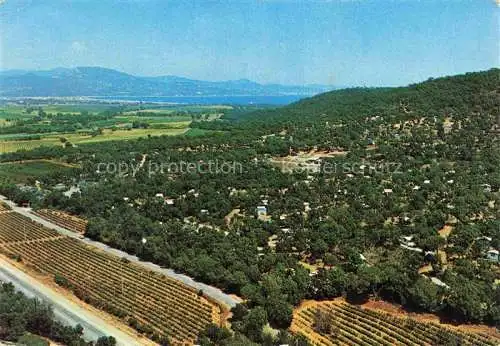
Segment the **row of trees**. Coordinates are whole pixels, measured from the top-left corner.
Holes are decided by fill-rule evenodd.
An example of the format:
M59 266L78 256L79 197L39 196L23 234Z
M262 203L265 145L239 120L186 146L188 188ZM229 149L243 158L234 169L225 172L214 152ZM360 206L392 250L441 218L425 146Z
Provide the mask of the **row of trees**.
M78 325L74 327L67 326L55 320L53 311L49 305L34 298L30 299L15 290L13 285L9 283L0 283L0 340L16 342L21 342L34 339L29 334L37 335L68 346L111 346L116 345L116 340L112 337L102 337L96 341L96 343L86 341L82 338L83 328ZM36 342L41 342L44 340L39 340Z

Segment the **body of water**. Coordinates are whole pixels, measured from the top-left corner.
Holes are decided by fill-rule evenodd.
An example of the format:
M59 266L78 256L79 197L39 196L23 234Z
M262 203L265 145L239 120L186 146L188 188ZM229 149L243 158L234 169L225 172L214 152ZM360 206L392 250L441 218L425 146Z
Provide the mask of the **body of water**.
M193 105L212 105L216 104L239 105L286 105L307 97L308 96L294 95L288 95L286 96L198 96L171 96L150 97L138 96L111 96L93 97L94 99L101 100L106 100L134 102L157 103L167 103Z

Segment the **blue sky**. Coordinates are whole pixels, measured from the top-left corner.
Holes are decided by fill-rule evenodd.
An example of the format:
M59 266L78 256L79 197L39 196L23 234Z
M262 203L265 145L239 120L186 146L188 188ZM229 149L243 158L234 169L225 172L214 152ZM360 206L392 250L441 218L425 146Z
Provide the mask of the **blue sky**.
M126 1L96 0L0 0L0 68L5 69L47 69L56 67L103 66L138 75L176 75L207 80L221 80L246 78L260 82L294 84L311 83L378 86L385 85L403 85L433 77L487 69L499 66L499 8L493 0L298 0L239 0L229 1L189 0L132 0Z

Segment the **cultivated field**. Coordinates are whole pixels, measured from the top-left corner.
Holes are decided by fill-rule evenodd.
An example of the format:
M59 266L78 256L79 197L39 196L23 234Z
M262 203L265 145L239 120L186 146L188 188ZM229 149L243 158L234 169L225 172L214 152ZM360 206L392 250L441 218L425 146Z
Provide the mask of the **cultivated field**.
M43 146L62 146L63 144L60 139L62 136L74 145L81 145L89 143L103 142L107 141L126 140L136 139L141 137L171 135L179 135L185 133L188 129L189 123L185 122L173 123L170 128L153 128L143 129L121 130L116 130L114 131L106 129L101 135L94 136L87 134L70 133L68 134L62 133L55 135L48 135L40 139L26 140L0 140L0 153L14 152L20 150L29 150Z
M56 171L65 171L77 167L68 164L55 161L41 159L41 160L20 161L0 163L0 169L2 177L6 177L17 183L26 183L29 179L33 179L50 174Z
M177 281L142 268L88 246L75 239L61 235L55 231L47 229L19 214L9 211L0 213L0 251L41 272L55 277L56 282L65 287L70 289L81 299L94 306L117 316L139 331L158 341L160 337L168 337L173 344L193 345L198 333L210 323L224 324L225 311L219 306L208 300L197 292Z
M59 237L61 235L55 231L43 227L26 217L17 213L8 211L0 214L0 245L11 244L18 242L31 242L44 239L50 239Z
M57 145L63 145L58 141L31 140L33 141L0 141L0 154L3 153L14 152L20 150L26 150L26 151L34 149L38 147L44 146Z
M28 151L43 146L64 146L63 142L74 145L109 141L132 140L142 137L170 135L182 135L189 131L189 127L192 121L212 121L220 118L227 111L232 110L231 106L171 105L115 105L103 103L86 103L70 105L44 104L27 106L23 105L0 105L0 154L24 150ZM189 136L201 134L192 132Z
M0 154L22 150L30 150L44 146L63 146L62 138L73 145L118 140L130 140L142 137L169 135L180 135L185 133L194 119L202 121L209 121L217 119L222 115L223 110L232 109L224 106L191 106L179 105L161 106L143 109L139 106L123 106L119 107L105 104L90 104L73 105L40 105L29 107L18 105L6 105L0 106L0 147ZM67 130L72 127L75 131Z
M87 224L87 220L83 219L67 213L60 211L48 209L41 209L34 212L33 213L38 216L59 226L77 233L83 234L85 232Z
M354 346L369 345L381 345L385 346L400 345L489 345L493 346L499 344L500 340L485 334L459 331L455 328L443 327L434 323L426 323L408 318L400 318L381 312L352 305L340 300L334 301L314 302L305 303L295 311L291 329L293 333L304 335L313 345L350 345Z

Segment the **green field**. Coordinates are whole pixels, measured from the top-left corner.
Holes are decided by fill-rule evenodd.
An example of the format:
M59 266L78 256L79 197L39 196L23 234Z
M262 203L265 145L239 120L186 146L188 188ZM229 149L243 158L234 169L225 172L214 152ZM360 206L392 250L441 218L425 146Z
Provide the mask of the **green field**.
M14 152L20 150L29 150L43 146L62 146L63 144L60 139L62 137L66 138L71 143L75 145L84 145L82 144L119 140L127 140L136 139L142 137L171 135L181 135L187 131L189 123L175 123L176 125L169 128L155 128L123 130L117 130L113 131L109 129L105 129L102 134L96 136L92 136L88 134L69 133L53 134L45 136L40 139L32 140L8 140L0 141L0 154L3 153Z
M166 123L175 122L192 121L191 116L186 115L182 116L180 115L158 116L142 116L126 115L121 116L117 116L113 118L124 123L131 123L134 121L145 121L149 123Z
M88 103L90 104L66 104L62 105L52 104L8 104L0 105L0 154L14 152L20 150L30 150L44 146L63 146L62 138L74 145L81 145L98 142L122 140L130 140L142 137L173 135L200 136L215 132L190 127L191 121L213 121L218 119L226 113L234 111L233 106L221 105L167 105L145 104L138 105L124 104Z
M33 161L17 162L0 163L0 173L3 178L7 178L16 183L24 183L31 179L35 179L49 174L56 171L67 170L71 170L72 167L52 161L46 160L37 160Z
M27 108L30 108L26 105L18 105L11 104L7 105L0 106L0 115L4 114L8 114L22 116L34 116L37 112L38 108L42 108L44 112L56 114L57 113L67 113L76 114L84 111L95 114L101 112L112 109L118 107L108 104L80 104L70 105L72 104L64 105L30 105L34 109L31 114L31 115L26 112Z
M24 150L30 150L43 146L63 146L62 137L74 145L82 145L88 143L119 140L129 140L143 137L169 135L181 135L188 132L192 120L211 121L220 118L224 111L231 110L230 106L157 105L132 105L98 104L56 105L25 105L9 104L0 106L0 154ZM198 130L189 132L190 136L199 135L203 132Z
M112 130L104 130L103 134L94 137L86 135L87 136L83 136L71 134L66 137L70 142L77 145L80 144L100 142L106 141L119 140L123 140L136 139L141 137L170 135L179 135L185 133L187 130L187 126L183 127L163 129L144 129L122 130L110 131Z
M157 113L161 113L184 112L194 112L196 113L211 112L215 110L232 110L234 107L227 105L167 105L165 106L153 106L149 107L141 106L128 106L128 110L123 114L131 114L137 112Z
M218 131L201 129L197 128L190 128L185 132L185 136L190 137L194 137L203 136L211 134L219 133L223 133L223 131Z

